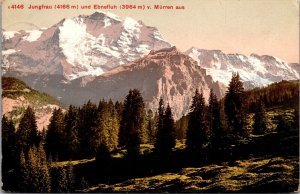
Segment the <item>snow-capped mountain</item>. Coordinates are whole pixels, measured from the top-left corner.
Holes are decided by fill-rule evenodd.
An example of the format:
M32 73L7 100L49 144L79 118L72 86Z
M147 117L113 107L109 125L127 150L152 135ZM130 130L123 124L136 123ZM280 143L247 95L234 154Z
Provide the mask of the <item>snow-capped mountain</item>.
M206 70L208 75L211 75L214 81L219 81L227 86L231 78L233 72L238 72L240 76L243 81L246 88L265 86L271 83L283 80L294 80L299 79L299 72L293 68L287 63L282 60L272 56L265 55L261 56L254 54L247 56L240 54L226 54L219 50L208 50L200 49L193 47L185 52L185 53L197 61L200 66Z
M24 74L30 73L63 75L68 81L85 76L97 76L117 66L125 64L141 57L153 50L169 47L172 46L163 39L156 28L147 26L142 21L136 21L130 17L123 20L111 13L97 12L88 16L80 16L69 19L64 19L57 24L49 28L44 28L31 31L20 31L16 32L6 31L3 32L3 63L2 61L3 72L12 71L22 72Z
M60 94L62 98L73 104L81 104L89 99L97 103L101 98L123 101L129 90L135 88L140 90L146 104L146 107L155 111L157 110L160 97L164 98L165 104L169 103L172 108L173 114L176 119L180 118L183 114L187 114L192 101L192 98L196 89L203 92L205 98L208 99L210 88L214 90L218 97L223 96L224 88L219 84L213 81L211 76L206 75L206 71L197 65L197 62L190 57L177 50L176 47L172 47L156 51L152 51L146 56L129 64L121 66L94 78L88 82L84 87L79 88L80 82L85 82L83 78L75 80Z
M209 88L213 88L218 97L223 97L226 91L226 87L230 80L233 72L238 72L243 80L246 88L261 86L284 79L289 80L299 79L299 64L289 64L275 57L269 56L259 56L254 54L247 56L240 54L226 54L221 51L192 48L183 54L162 38L160 34L156 28L147 26L140 21L136 21L130 18L121 19L110 13L97 12L91 15L75 17L71 19L64 19L49 28L45 28L29 31L3 32L2 63L3 74L20 79L33 88L47 93L55 97L65 104L75 104L80 105L90 99L96 102L103 98L122 101L130 89L137 88L141 91L148 108L157 109L159 97L163 97L166 102L173 108L175 119L187 113L196 88L203 92L205 97L208 97Z

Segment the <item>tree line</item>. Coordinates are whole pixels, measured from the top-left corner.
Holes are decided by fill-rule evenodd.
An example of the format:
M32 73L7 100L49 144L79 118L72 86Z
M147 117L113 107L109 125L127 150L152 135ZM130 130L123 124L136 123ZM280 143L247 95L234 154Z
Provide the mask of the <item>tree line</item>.
M210 152L215 156L229 145L247 136L249 132L245 126L246 115L249 111L249 99L238 74L233 74L224 99L218 100L213 90L211 89L207 105L201 91L196 90L192 100L189 114L175 123L172 112L172 108L161 99L156 111L146 110L144 101L140 91L136 89L130 90L123 103L101 100L97 105L89 101L83 105L78 107L72 105L65 111L59 108L53 111L49 126L41 132L37 131L35 114L31 107L27 108L16 130L12 120L3 116L2 120L3 170L3 176L4 190L24 192L73 192L82 185L86 186L86 182L82 176L80 183L75 183L73 170L70 164L67 168L55 167L53 162L96 157L96 162L102 165L109 162L112 153L125 149L127 152L126 157L136 157L141 154L140 145L144 143L154 144L153 153L161 157L166 157L172 153L178 139L185 139L186 149L191 154L201 154L205 150ZM265 102L263 96L255 104L255 111L253 129L253 133L262 134L266 132L266 117ZM283 131L290 127L282 117L278 122L278 130ZM294 116L294 128L298 125L297 117L298 113L295 109Z

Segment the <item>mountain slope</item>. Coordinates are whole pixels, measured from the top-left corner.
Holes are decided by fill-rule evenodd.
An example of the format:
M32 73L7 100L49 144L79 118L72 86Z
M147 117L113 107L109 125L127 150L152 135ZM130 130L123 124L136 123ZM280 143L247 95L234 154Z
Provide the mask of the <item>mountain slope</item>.
M169 103L172 108L173 112L175 118L179 118L184 114L188 113L194 93L196 89L203 92L206 99L208 98L210 88L213 88L218 97L223 96L224 89L217 83L213 82L211 77L206 75L205 69L200 68L194 60L177 50L175 46L167 49L162 49L158 51L151 51L148 55L141 59L127 65L121 66L99 76L90 80L82 87L76 89L76 86L85 84L85 79L81 78L73 81L66 90L63 97L73 103L79 104L89 98L96 102L102 98L123 101L129 90L130 89L136 88L140 90L146 103L146 107L156 111L160 97L164 98L165 104Z
M62 104L52 97L47 94L39 92L29 87L23 82L17 79L10 77L2 77L2 114L11 117L17 126L26 108L30 106L34 109L37 120L38 131L44 129L42 128L48 126L51 115L54 108L58 108L62 106Z
M227 86L231 78L233 72L238 72L242 79L246 88L251 88L261 86L265 86L271 83L276 82L283 80L295 80L299 79L299 73L294 69L287 63L275 57L266 55L260 56L253 54L247 56L240 54L226 54L219 50L208 50L200 49L192 47L192 48L186 51L185 53L197 61L199 65L203 68L207 70L207 74L212 76L214 81L219 81Z
M62 75L68 80L72 80L83 76L92 75L97 76L115 67L137 59L146 54L151 50L162 49L171 45L163 39L156 28L147 26L140 21L136 21L130 18L121 19L111 13L95 12L94 14L86 16L80 16L69 19L64 19L51 27L30 31L9 32L3 31L3 49L2 53L4 57L2 64L4 72L15 71L21 72L26 75L33 73L39 74Z

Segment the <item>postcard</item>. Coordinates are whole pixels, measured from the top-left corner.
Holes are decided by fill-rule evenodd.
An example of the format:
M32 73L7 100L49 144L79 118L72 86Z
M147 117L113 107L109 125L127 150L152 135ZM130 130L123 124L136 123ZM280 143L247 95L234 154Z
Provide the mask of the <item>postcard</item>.
M1 117L2 151L2 192L31 193L83 193L87 192L106 193L163 193L167 192L178 193L243 193L298 192L299 182L299 2L294 0L99 0L2 0L2 41L1 56L2 113Z

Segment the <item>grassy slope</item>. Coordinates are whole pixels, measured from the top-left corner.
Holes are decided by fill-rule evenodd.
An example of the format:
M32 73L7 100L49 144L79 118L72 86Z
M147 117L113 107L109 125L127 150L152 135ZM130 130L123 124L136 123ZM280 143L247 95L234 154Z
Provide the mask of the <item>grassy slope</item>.
M61 106L63 105L57 100L49 95L45 93L41 93L33 89L28 86L22 81L15 78L9 77L2 77L2 97L5 97L13 99L17 99L18 97L22 96L32 104L37 105L55 104Z
M38 127L40 130L44 127L47 127L48 122L54 108L55 107L65 107L60 102L46 93L42 93L31 88L24 83L24 82L12 77L2 77L2 99L6 99L2 101L3 109L2 109L6 116L11 117L16 126L18 126L22 116L26 109L28 105L32 107L36 114ZM10 100L7 102L5 104L5 100ZM8 108L12 106L12 109Z
M274 118L279 114L285 113L287 119L291 119L291 109L277 110L268 110L269 131L266 135L251 135L241 143L241 145L233 149L230 156L225 156L227 159L222 156L220 161L212 163L200 157L189 159L187 155L183 154L184 147L183 143L177 142L174 154L165 162L161 159L150 156L154 145L143 144L141 148L143 155L135 161L126 160L123 156L124 150L114 154L110 169L109 176L105 175L108 166L103 166L103 169L99 169L95 163L95 159L71 161L71 163L74 167L79 180L83 177L89 181L90 186L81 192L290 192L298 189L299 175L299 143L298 139L299 135L297 130L292 130L284 134L280 134L274 131L276 124ZM59 162L52 165L65 166L69 162Z
M86 192L268 192L289 191L293 191L298 185L297 173L298 169L298 161L296 158L286 159L282 157L266 158L263 157L259 158L254 158L246 160L236 160L233 165L223 164L217 164L209 165L197 168L184 168L180 171L175 173L164 173L159 175L143 178L132 179L119 183L110 185L104 184L100 184L94 187L89 188L83 191Z

